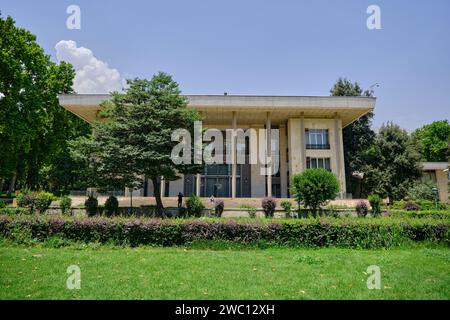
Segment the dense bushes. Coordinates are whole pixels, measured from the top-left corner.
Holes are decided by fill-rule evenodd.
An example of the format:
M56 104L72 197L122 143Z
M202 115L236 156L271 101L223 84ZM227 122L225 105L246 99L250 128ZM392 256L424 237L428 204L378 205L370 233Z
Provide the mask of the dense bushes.
M97 214L98 206L98 200L93 194L89 195L84 204L86 209L86 214L87 212L88 216L93 216Z
M333 246L353 248L386 248L406 244L411 241L428 241L449 243L450 223L441 220L431 219L406 219L398 220L390 218L366 219L305 219L293 221L253 220L215 220L211 219L201 220L172 220L104 218L100 217L79 219L71 218L36 216L24 216L20 217L0 216L0 236L15 240L19 238L21 242L26 237L34 241L43 241L51 237L58 237L65 240L91 242L109 243L134 246L143 245L162 245L166 246L186 244L198 240L218 240L231 241L247 244L263 242L276 245L315 247L324 246Z
M266 218L270 218L274 216L274 214L276 206L276 200L272 197L264 197L261 204L263 210L266 217Z
M304 206L312 210L314 214L318 211L316 210L327 201L335 198L339 190L339 182L334 174L324 169L306 169L304 172L295 174L292 179L292 192L300 207L300 204L304 204Z
M409 206L409 210L436 210L436 204L435 202L428 200L407 200L409 201L401 200L397 200L399 201L394 201L391 207L391 209L407 210L408 208ZM448 206L444 203L438 203L438 207L437 209L441 209L443 210L447 209Z
M51 193L47 192L38 192L34 200L34 206L36 210L40 213L45 213L45 212L49 207L52 201L55 200L55 196Z
M191 194L186 203L188 215L196 217L200 217L202 213L202 212L205 208L200 198L194 194Z
M287 218L291 217L291 215L292 205L290 201L285 201L287 200L283 201L282 201L280 205L281 205L281 206L285 212L286 219Z
M440 210L434 210L420 211L412 210L414 211L400 210L392 210L391 212L390 210L390 215L395 218L427 218L444 219L448 219L450 222L450 211Z
M114 196L109 196L105 202L104 207L104 211L107 216L117 215L119 207L119 203L117 198Z
M72 201L70 197L68 196L62 196L60 199L59 203L61 210L61 211L63 214L67 214L70 213L71 205L72 205Z
M39 192L34 192L27 189L23 189L17 196L16 199L18 207L25 208L29 208L30 214L36 209L40 213L44 213L49 207L52 201L55 200L55 196L51 193L43 191Z

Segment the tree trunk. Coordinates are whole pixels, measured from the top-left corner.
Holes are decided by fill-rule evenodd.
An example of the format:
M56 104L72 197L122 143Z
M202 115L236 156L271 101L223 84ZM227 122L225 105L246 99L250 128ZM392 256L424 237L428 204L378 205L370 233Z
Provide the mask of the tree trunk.
M164 208L161 197L161 177L157 176L159 177L155 177L151 178L153 184L154 190L154 195L156 203L156 211L160 217L164 218L166 217Z
M11 179L9 187L8 192L9 195L13 193L15 191L15 187L17 176L17 171L14 171L13 177Z
M4 178L0 178L0 194L1 194L3 190Z

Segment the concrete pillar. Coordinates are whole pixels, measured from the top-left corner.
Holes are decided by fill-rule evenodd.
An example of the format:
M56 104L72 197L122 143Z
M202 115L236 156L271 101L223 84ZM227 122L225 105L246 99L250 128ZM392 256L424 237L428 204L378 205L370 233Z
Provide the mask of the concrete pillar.
M265 177L260 171L262 165L258 155L258 164L251 164L251 198L260 198L264 197L266 193L265 186L266 181ZM251 152L258 153L259 143L259 132L256 136L256 139L251 140L250 148ZM264 128L262 124L252 125L251 127L259 131Z
M232 138L231 150L232 158L232 171L231 188L232 192L231 197L234 198L236 197L236 184L237 164L237 159L236 154L237 156L236 147L236 136L237 122L237 118L236 111L232 111L232 127L233 131Z
M201 193L201 174L196 174L196 181L195 179L196 185L196 195L200 197Z
M341 187L340 194L341 198L345 197L346 192L345 169L344 159L343 144L342 126L342 122L337 113L335 113L334 120L335 141L336 159L337 169L336 167L337 176L340 182Z
M267 145L266 150L266 156L269 157L271 156L272 147L271 142L271 113L267 111L266 116L266 141ZM268 168L267 181L267 195L268 197L272 196L272 165L271 165L266 168Z
M304 119L303 114L300 118L288 120L288 136L289 158L289 170L291 178L293 175L303 171L306 169L306 161L305 138L305 134Z
M279 169L280 171L280 176L281 196L282 198L286 198L288 193L287 173L287 169L286 144L286 129L285 125L280 125L279 131L279 135L280 135L279 139L280 165Z

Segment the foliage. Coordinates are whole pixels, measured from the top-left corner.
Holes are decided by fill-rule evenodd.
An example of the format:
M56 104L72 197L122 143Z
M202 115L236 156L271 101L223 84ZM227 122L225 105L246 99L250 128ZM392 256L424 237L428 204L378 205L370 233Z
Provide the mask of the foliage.
M171 154L175 146L180 145L179 141L172 141L172 135L176 129L182 129L193 133L194 122L201 119L195 110L187 108L187 99L182 96L178 85L169 74L158 73L150 80L135 79L127 81L127 87L123 93L113 92L110 101L103 103L102 116L109 120L96 123L94 127L96 133L89 138L79 139L71 144L73 156L78 159L83 159L90 167L93 172L90 176L96 178L95 185L114 186L139 186L142 176L152 180L158 214L164 216L164 209L160 194L162 176L167 181L177 180L180 174L199 173L202 169L202 165L194 165L184 162L176 164L172 161ZM193 149L183 150L183 156ZM188 159L193 160L190 156L193 152L189 152Z
M4 201L0 199L0 208L5 208L6 206L5 202Z
M292 192L299 205L302 203L308 208L312 209L313 213L315 214L318 208L327 201L335 198L339 190L339 182L334 174L324 169L308 169L301 173L294 175L292 179Z
M0 92L2 96L0 100L0 149L2 153L0 160L0 178L12 179L13 185L18 181L22 187L37 188L39 183L39 170L45 164L51 162L52 156L66 139L66 130L70 124L68 118L75 117L59 106L57 94L72 92L72 83L75 73L71 65L64 62L57 64L53 62L36 41L36 36L24 29L16 26L14 20L8 16L5 20L0 14Z
M392 123L382 125L376 137L374 147L369 151L370 157L374 160L363 170L365 173L365 185L367 189L383 197L388 197L390 201L401 199L405 197L408 190L412 185L422 174L419 165L420 155L417 147L414 142L405 130L401 129L399 126Z
M368 200L371 206L372 210L371 214L373 215L371 216L377 216L381 215L381 203L382 201L380 196L376 194L372 194L368 196Z
M422 200L418 199L420 200L407 200L409 201L402 200L394 201L391 207L391 209L401 209L399 210L405 209L405 207L408 203L417 205L419 211L420 210L436 210L436 204L435 202L428 200ZM437 209L444 210L448 208L447 204L443 203L438 203L438 207Z
M312 247L333 246L351 248L388 248L406 244L412 241L423 241L449 243L450 224L447 220L431 219L399 219L387 218L365 219L344 218L338 219L292 219L281 221L269 220L266 224L260 220L216 220L212 219L196 220L189 220L133 219L96 217L92 218L75 218L64 216L55 217L43 216L23 216L19 217L11 216L0 216L0 236L11 239L11 233L19 234L23 231L30 235L34 241L44 241L51 237L57 237L63 240L79 241L88 243L93 242L135 246L144 245L160 245L167 246L188 244L197 241L229 241L244 244L254 244L263 241L274 245Z
M201 200L197 195L193 194L191 194L186 203L187 205L187 210L189 215L191 216L200 217L202 213L202 212L205 208Z
M285 200L283 201L282 201L280 205L281 205L281 206L285 212L286 218L292 217L291 216L292 205L290 201Z
M30 208L31 213L34 209L34 201L36 197L36 192L34 192L29 189L25 188L18 193L16 197L17 205L19 207L26 208Z
M255 206L246 204L241 204L239 207L239 208L247 210L250 218L256 218L256 216L257 208Z
M72 203L72 199L68 196L62 196L59 203L62 213L65 214L70 213L70 211Z
M450 220L450 210L414 210L410 211L404 210L390 210L390 215L395 218L426 218L443 219Z
M224 201L221 199L216 199L214 203L215 207L215 214L217 217L221 217L224 210Z
M420 205L417 204L411 201L409 201L404 205L403 209L405 209L407 211L416 211L421 209Z
M433 188L437 189L437 185L432 181L429 179L427 180L417 180L408 190L406 196L406 198L413 200L425 199L427 200L434 201L436 196L433 192Z
M261 205L265 214L266 218L270 218L274 216L274 214L276 206L276 199L275 199L272 197L266 197L262 199Z
M362 200L360 200L356 205L355 209L358 216L359 217L364 217L368 214L369 208L369 207L366 201Z
M86 199L84 204L87 212L88 216L93 216L97 214L98 207L99 207L98 203L98 199L92 194L90 194L87 199Z
M105 202L104 207L104 211L107 216L109 216L116 215L118 212L119 204L118 199L114 196L109 196Z
M448 120L443 120L439 121L435 121L420 128L415 131L413 135L417 140L420 145L420 149L423 160L427 161L436 162L445 162L449 161L450 153L450 124Z
M367 152L373 144L375 139L375 133L371 128L371 124L373 116L372 111L347 126L343 130L344 159L345 167L347 192L352 193L355 198L361 198L362 194L365 193L362 189L361 180L357 179L352 176L352 172L357 171L362 171L365 166L369 164L369 160L366 155ZM364 91L357 82L353 83L344 78L339 78L334 85L330 92L332 96L361 96L370 97L373 95L371 91Z
M36 208L39 213L45 213L45 212L49 207L52 201L55 200L55 196L51 193L43 191L39 192L38 192L34 200L34 207Z

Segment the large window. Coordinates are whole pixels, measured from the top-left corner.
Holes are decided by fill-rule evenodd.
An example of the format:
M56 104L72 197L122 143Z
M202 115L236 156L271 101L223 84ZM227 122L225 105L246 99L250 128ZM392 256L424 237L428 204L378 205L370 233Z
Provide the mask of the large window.
M306 160L307 169L314 168L323 168L329 171L331 171L330 158L315 158L307 157Z
M305 133L306 143L306 149L330 149L328 134L328 129L306 129Z

